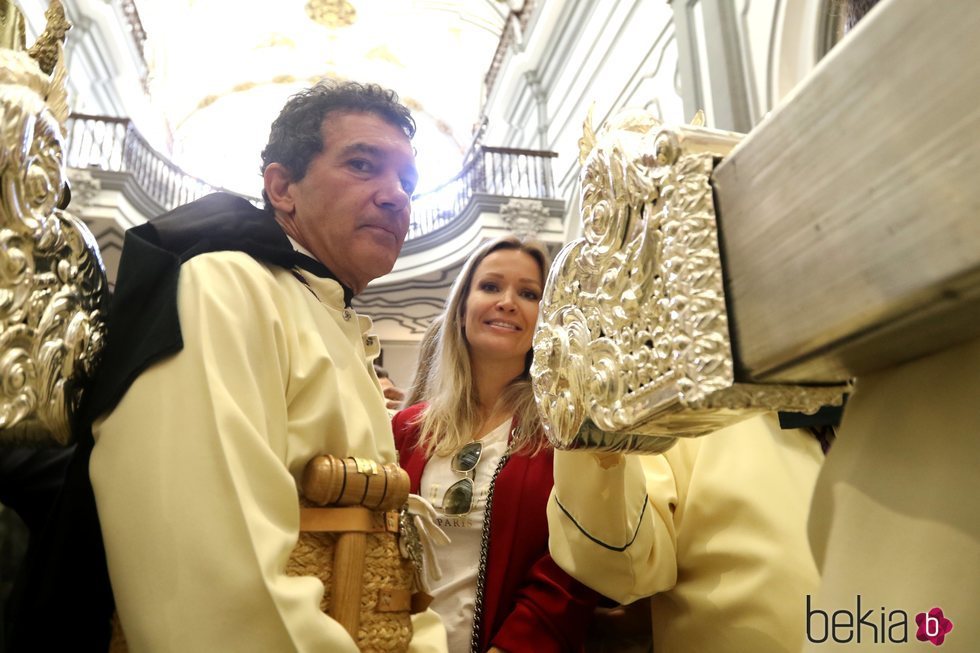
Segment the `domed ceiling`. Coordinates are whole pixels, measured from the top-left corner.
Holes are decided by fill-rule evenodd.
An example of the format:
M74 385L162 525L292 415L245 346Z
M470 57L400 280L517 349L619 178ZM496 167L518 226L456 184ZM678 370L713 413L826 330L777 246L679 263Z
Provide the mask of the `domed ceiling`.
M149 71L147 87L155 103L164 111L173 136L173 160L187 172L215 185L254 196L260 195L259 154L268 136L268 127L288 96L324 77L379 83L396 91L413 112L419 125L416 140L421 190L435 186L456 174L480 116L484 77L489 67L510 7L502 0L279 0L261 3L250 0L134 0L146 35L144 51Z

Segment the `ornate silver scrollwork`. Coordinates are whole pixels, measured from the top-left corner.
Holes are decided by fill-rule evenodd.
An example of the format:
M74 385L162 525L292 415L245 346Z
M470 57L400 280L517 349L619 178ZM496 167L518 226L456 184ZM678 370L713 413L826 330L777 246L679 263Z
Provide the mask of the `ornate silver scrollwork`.
M679 437L699 436L763 411L784 410L813 413L823 405L839 405L846 386L817 387L736 384L726 306L718 235L710 179L715 164L737 144L740 135L694 126L666 127L645 111L619 115L597 138L587 121L582 142L581 207L583 237L566 245L556 258L544 291L534 343L533 387L549 439L557 448L663 451Z
M25 441L65 444L71 440L71 423L80 400L82 385L94 371L103 342L107 290L104 269L94 240L84 224L58 207L63 198L65 177L64 156L64 125L68 112L62 39L69 26L60 3L54 0L47 13L48 27L28 54L16 38L0 43L0 289L0 442ZM4 21L20 20L15 7L5 1Z

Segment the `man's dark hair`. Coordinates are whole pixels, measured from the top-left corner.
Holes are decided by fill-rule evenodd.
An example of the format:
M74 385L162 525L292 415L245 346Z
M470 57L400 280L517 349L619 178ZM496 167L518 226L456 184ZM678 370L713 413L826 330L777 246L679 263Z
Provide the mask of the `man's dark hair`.
M299 92L289 99L272 125L269 140L261 155L263 173L268 165L275 162L285 166L294 181L300 181L305 175L311 160L323 150L321 128L324 118L331 112L338 111L374 114L403 131L410 139L414 137L416 125L408 108L399 102L397 94L376 84L364 84L331 80L323 80L312 87ZM263 191L266 209L272 211L268 195Z
M844 5L845 17L845 31L852 29L857 23L866 14L877 4L879 0L845 0L842 4Z

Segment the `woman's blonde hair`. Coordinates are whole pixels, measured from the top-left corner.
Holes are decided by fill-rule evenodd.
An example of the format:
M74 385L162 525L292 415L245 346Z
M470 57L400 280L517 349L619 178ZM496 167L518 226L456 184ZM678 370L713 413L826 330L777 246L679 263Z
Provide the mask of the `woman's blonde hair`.
M415 374L410 386L407 396L402 405L403 409L424 401L426 396L426 385L435 355L438 340L442 322L442 314L435 317L426 329L419 344L419 348Z
M434 345L425 378L421 383L421 398L429 403L421 415L420 442L428 455L449 455L471 440L475 431L480 427L479 400L473 380L468 347L463 328L466 303L476 268L491 253L502 250L516 250L528 254L540 265L542 286L548 275L549 257L542 244L508 235L484 243L467 260L451 289L443 312L437 319L440 323L433 337ZM517 428L511 442L511 451L534 454L546 446L530 382L529 372L533 351L528 350L523 372L506 386L498 402L512 411L517 417Z

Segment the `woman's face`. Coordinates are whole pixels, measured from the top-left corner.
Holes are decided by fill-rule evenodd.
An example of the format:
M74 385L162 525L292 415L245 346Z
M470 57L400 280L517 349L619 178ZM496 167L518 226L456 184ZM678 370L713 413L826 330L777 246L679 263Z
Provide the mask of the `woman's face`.
M468 290L463 318L464 336L468 344L471 360L512 360L523 369L525 357L531 346L543 285L542 270L535 258L519 249L496 250L486 256L476 268Z

